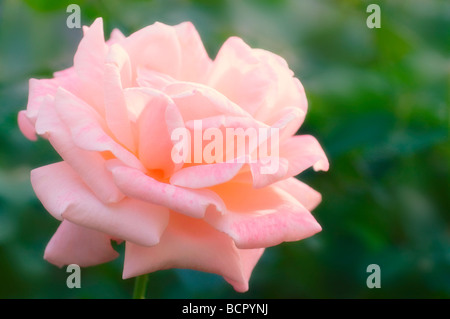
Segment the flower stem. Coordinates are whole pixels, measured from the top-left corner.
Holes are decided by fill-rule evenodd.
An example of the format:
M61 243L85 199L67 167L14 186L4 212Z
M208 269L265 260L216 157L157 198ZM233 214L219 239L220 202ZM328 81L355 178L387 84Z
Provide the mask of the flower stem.
M133 295L133 299L145 299L146 295L147 286L148 282L148 274L144 274L146 275L143 275L136 277L135 282Z

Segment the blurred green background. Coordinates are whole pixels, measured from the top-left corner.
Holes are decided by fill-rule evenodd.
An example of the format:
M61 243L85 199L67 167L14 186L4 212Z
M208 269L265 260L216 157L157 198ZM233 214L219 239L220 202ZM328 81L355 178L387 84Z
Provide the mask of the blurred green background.
M132 294L133 280L121 280L123 257L109 264L82 269L82 289L68 289L65 284L68 273L42 260L44 249L58 225L35 197L29 181L30 169L60 160L58 156L46 141L30 142L18 130L16 119L18 111L26 107L29 77L48 78L55 71L71 66L74 53L81 37L81 30L66 28L66 8L69 3L80 3L83 25L90 25L98 15L104 18L106 35L116 26L126 35L156 21L173 24L188 20L195 24L212 59L228 36L238 35L253 47L264 48L283 56L305 87L309 103L308 115L299 133L311 133L319 139L329 157L331 168L329 173L306 171L298 177L322 193L324 202L313 212L324 229L321 233L301 242L287 243L268 249L255 269L247 293L239 295L219 276L186 270L167 270L151 274L148 297L156 298L450 298L450 172L449 117L450 65L450 2L444 0L368 1L358 0L336 1L297 0L181 1L96 1L0 0L0 298L129 298ZM381 6L381 29L368 29L366 8L372 2ZM381 266L381 289L368 289L366 266L375 263Z

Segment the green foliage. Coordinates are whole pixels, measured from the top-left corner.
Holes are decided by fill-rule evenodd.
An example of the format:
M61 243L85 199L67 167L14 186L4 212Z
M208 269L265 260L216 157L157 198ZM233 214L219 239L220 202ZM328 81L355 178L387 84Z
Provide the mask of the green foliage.
M252 277L248 294L238 294L218 276L186 270L161 271L150 275L149 298L232 297L313 298L450 298L450 292L449 109L450 75L450 1L377 1L381 8L381 29L368 29L366 7L372 1L318 1L312 0L256 1L177 1L87 1L80 1L83 24L89 25L96 16L103 16L107 35L115 26L127 34L156 21L173 24L189 20L198 28L210 56L214 57L224 40L231 35L240 36L253 47L260 47L277 53L285 58L305 87L309 103L308 116L299 133L311 133L319 139L329 157L331 167L328 173L305 172L298 177L321 192L324 200L314 213L323 228L322 232L308 239L267 249ZM23 137L17 127L17 113L27 105L27 79L50 77L53 72L70 66L82 31L66 27L66 5L77 1L2 0L0 4L0 298L127 298L131 296L133 280L121 280L123 257L111 263L82 270L82 288L70 290L65 285L66 273L42 260L44 248L59 224L45 210L36 198L29 182L29 170L60 159L46 141L30 142ZM371 263L381 265L381 289L368 289L366 267ZM116 248L123 253L123 244Z

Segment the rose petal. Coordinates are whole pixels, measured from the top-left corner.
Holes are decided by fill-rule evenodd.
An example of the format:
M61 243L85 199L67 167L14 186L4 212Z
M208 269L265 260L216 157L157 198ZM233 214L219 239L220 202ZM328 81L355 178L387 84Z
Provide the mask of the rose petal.
M210 86L216 89L253 116L262 105L270 101L265 100L271 97L270 91L275 88L273 82L276 78L275 72L271 69L267 63L261 63L260 59L255 55L253 50L238 37L230 37L222 46L213 64L208 82Z
M298 136L294 136L284 142L280 147L280 157L286 158L289 162L289 167L286 178L297 175L312 165L315 171L321 170L326 171L329 169L329 163L327 158L317 139L310 135L300 135Z
M263 249L259 249L244 251L237 249L232 240L226 235L215 230L202 220L197 220L171 212L170 222L158 245L151 247L143 247L128 242L126 248L123 278L128 278L163 269L176 268L187 268L221 275L234 286L237 291L244 292L248 289L248 281L253 268L263 252Z
M19 128L24 135L26 137L30 140L34 141L38 140L35 132L35 128L33 124L29 119L26 114L26 111L20 111L18 115L18 124Z
M86 187L73 169L64 162L60 162L35 169L31 173L31 182L37 196L48 211L56 218L60 220L65 219L77 225L105 233L113 237L147 246L156 245L168 222L168 209L137 200L126 198L115 204L105 204L98 200Z
M167 86L176 82L176 80L168 75L152 70L145 68L137 68L137 76L136 83L141 87L145 87L159 90L163 92Z
M219 92L211 88L201 84L196 83L178 82L166 87L164 91L172 98L178 107L182 115L185 122L198 119L203 119L208 117L224 115L231 116L251 117L248 113Z
M280 188L270 186L260 189L254 189L251 184L235 183L230 182L210 188L222 198L227 208L226 213L220 215L214 212L209 212L204 219L217 229L226 233L235 241L237 247L243 249L268 247L276 245L286 241L297 241L311 236L320 231L321 227L307 209L303 206L292 196Z
M289 69L287 62L281 57L271 52L260 49L253 49L253 54L264 64L271 68L275 74L273 83L277 88L269 92L275 95L270 97L271 103L265 103L259 108L255 114L255 118L260 120L270 125L280 118L278 112L283 112L284 108L294 107L301 111L295 119L295 121L290 122L288 131L291 135L295 134L304 120L307 110L308 105L304 89L300 81L294 77L293 71Z
M103 90L104 63L107 52L107 46L104 39L103 26L102 18L97 18L89 28L85 28L84 35L79 45L74 57L74 67L78 76L81 85L80 96L88 103L96 109L99 113L103 115L104 111Z
M201 218L205 215L206 211L214 211L223 212L225 208L221 199L214 193L206 189L197 190L184 188L160 182L138 170L123 166L110 167L110 168L117 186L128 196L137 199L166 207L170 209L195 218Z
M59 267L71 264L76 264L82 267L92 266L108 262L120 256L111 246L110 237L100 232L82 227L71 223L67 221L63 221L50 241L45 249L44 258L49 262Z
M170 179L170 183L177 186L186 187L197 189L208 187L224 183L232 179L240 170L245 163L215 163L217 164L198 165L184 168L173 174Z
M134 138L130 121L125 97L122 88L122 83L126 84L131 82L130 73L131 72L129 59L125 52L119 46L115 45L111 48L108 58L109 62L105 64L104 89L106 124L107 122L108 127L120 143L132 152L136 152L136 142Z
M132 64L133 78L136 78L136 72L139 67L143 67L169 75L176 78L179 74L181 63L180 46L175 29L162 23L157 22L152 25L146 27L135 32L125 39L121 44L128 53Z
M103 120L91 107L74 95L60 87L56 96L55 103L55 107L61 119L70 130L75 144L79 147L86 150L101 152L109 151L117 158L127 165L143 170L145 170L142 164L134 155L121 145L114 141L104 130Z
M167 96L159 92L142 87L139 91L135 90L133 92L137 94L142 94L146 96L144 109L140 114L137 124L139 132L139 157L143 165L148 169L156 169L164 171L164 177L170 176L174 170L179 168L182 165L176 165L172 160L172 149L175 143L171 139L171 135L173 130L184 127L183 119L173 101Z
M205 49L198 33L194 26L191 22L184 22L174 27L177 35L180 46L181 58L181 64L178 79L182 81L199 82L204 82L212 65L212 62Z
M307 210L311 211L321 202L322 198L321 194L306 184L300 181L296 178L291 177L287 179L280 181L273 185L282 189L287 192L298 200Z
M47 101L44 102L40 110L36 123L36 133L49 139L51 144L64 160L73 168L96 195L100 199L105 203L116 202L123 198L123 195L115 185L111 173L105 167L105 160L100 154L81 149L74 144L69 131L62 123L53 105L53 98L47 95Z

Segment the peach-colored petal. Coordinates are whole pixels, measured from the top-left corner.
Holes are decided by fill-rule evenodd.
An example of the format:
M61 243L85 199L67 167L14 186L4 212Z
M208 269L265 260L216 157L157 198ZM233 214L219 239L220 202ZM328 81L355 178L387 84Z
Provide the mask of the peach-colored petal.
M53 236L45 249L44 258L51 263L59 267L71 264L76 264L82 267L92 266L111 261L120 256L112 247L110 243L111 239L109 236L97 231L85 228L71 223L67 221L63 221Z
M223 212L225 208L223 203L219 196L212 192L206 189L197 190L195 189L188 189L160 182L146 175L141 171L131 168L123 166L115 166L110 168L114 177L116 184L127 196L152 203L156 205L160 205L191 217L200 218L204 217L206 211L214 211Z
M147 246L156 245L168 222L169 212L167 208L132 199L126 198L115 204L105 204L100 201L89 190L70 166L64 162L60 162L35 169L31 173L31 182L37 196L50 214L60 220L64 219L81 226L108 234L113 237Z
M251 272L264 249L257 249L244 251L237 249L230 237L216 230L203 221L193 219L171 212L170 222L158 245L151 247L144 247L133 244L127 242L126 249L123 277L128 278L162 269L177 268L187 268L221 275L234 286L237 291L244 292L248 289L248 282Z
M18 115L18 124L19 128L24 135L26 137L30 140L35 141L37 140L37 135L36 137L35 129L33 124L29 119L26 114L26 111L20 111Z
M64 89L60 88L56 96L55 103L55 107L59 116L64 123L70 130L74 143L80 148L91 151L103 152L107 151L111 152L114 156L125 164L139 169L144 170L144 168L140 161L132 153L112 139L104 130L104 121L90 106L80 99Z
M297 178L292 177L287 179L280 181L273 185L282 189L287 192L298 200L307 210L311 211L321 202L322 198L321 194L306 184L298 180Z
M171 139L172 130L184 127L183 119L173 101L167 96L159 92L145 88L141 88L140 93L146 95L147 99L144 100L146 104L141 113L137 122L137 126L139 131L139 157L143 165L148 169L158 169L163 171L165 177L170 176L176 168L180 167L172 161L172 149L175 143ZM135 89L134 93L139 93Z
M227 212L221 215L213 212L207 214L205 220L217 229L226 233L235 241L237 247L244 249L270 247L286 241L295 241L310 237L322 229L309 211L292 196L280 188L270 186L260 189L254 189L251 184L235 183L230 182L210 188L222 198L227 208Z
M36 122L36 133L47 138L55 149L66 162L77 172L84 182L88 185L98 198L107 203L112 202L116 202L123 198L123 195L115 185L111 173L105 167L105 160L100 154L84 150L78 147L74 144L69 131L63 125L53 105L53 98L47 95L47 100L40 109L38 118Z

